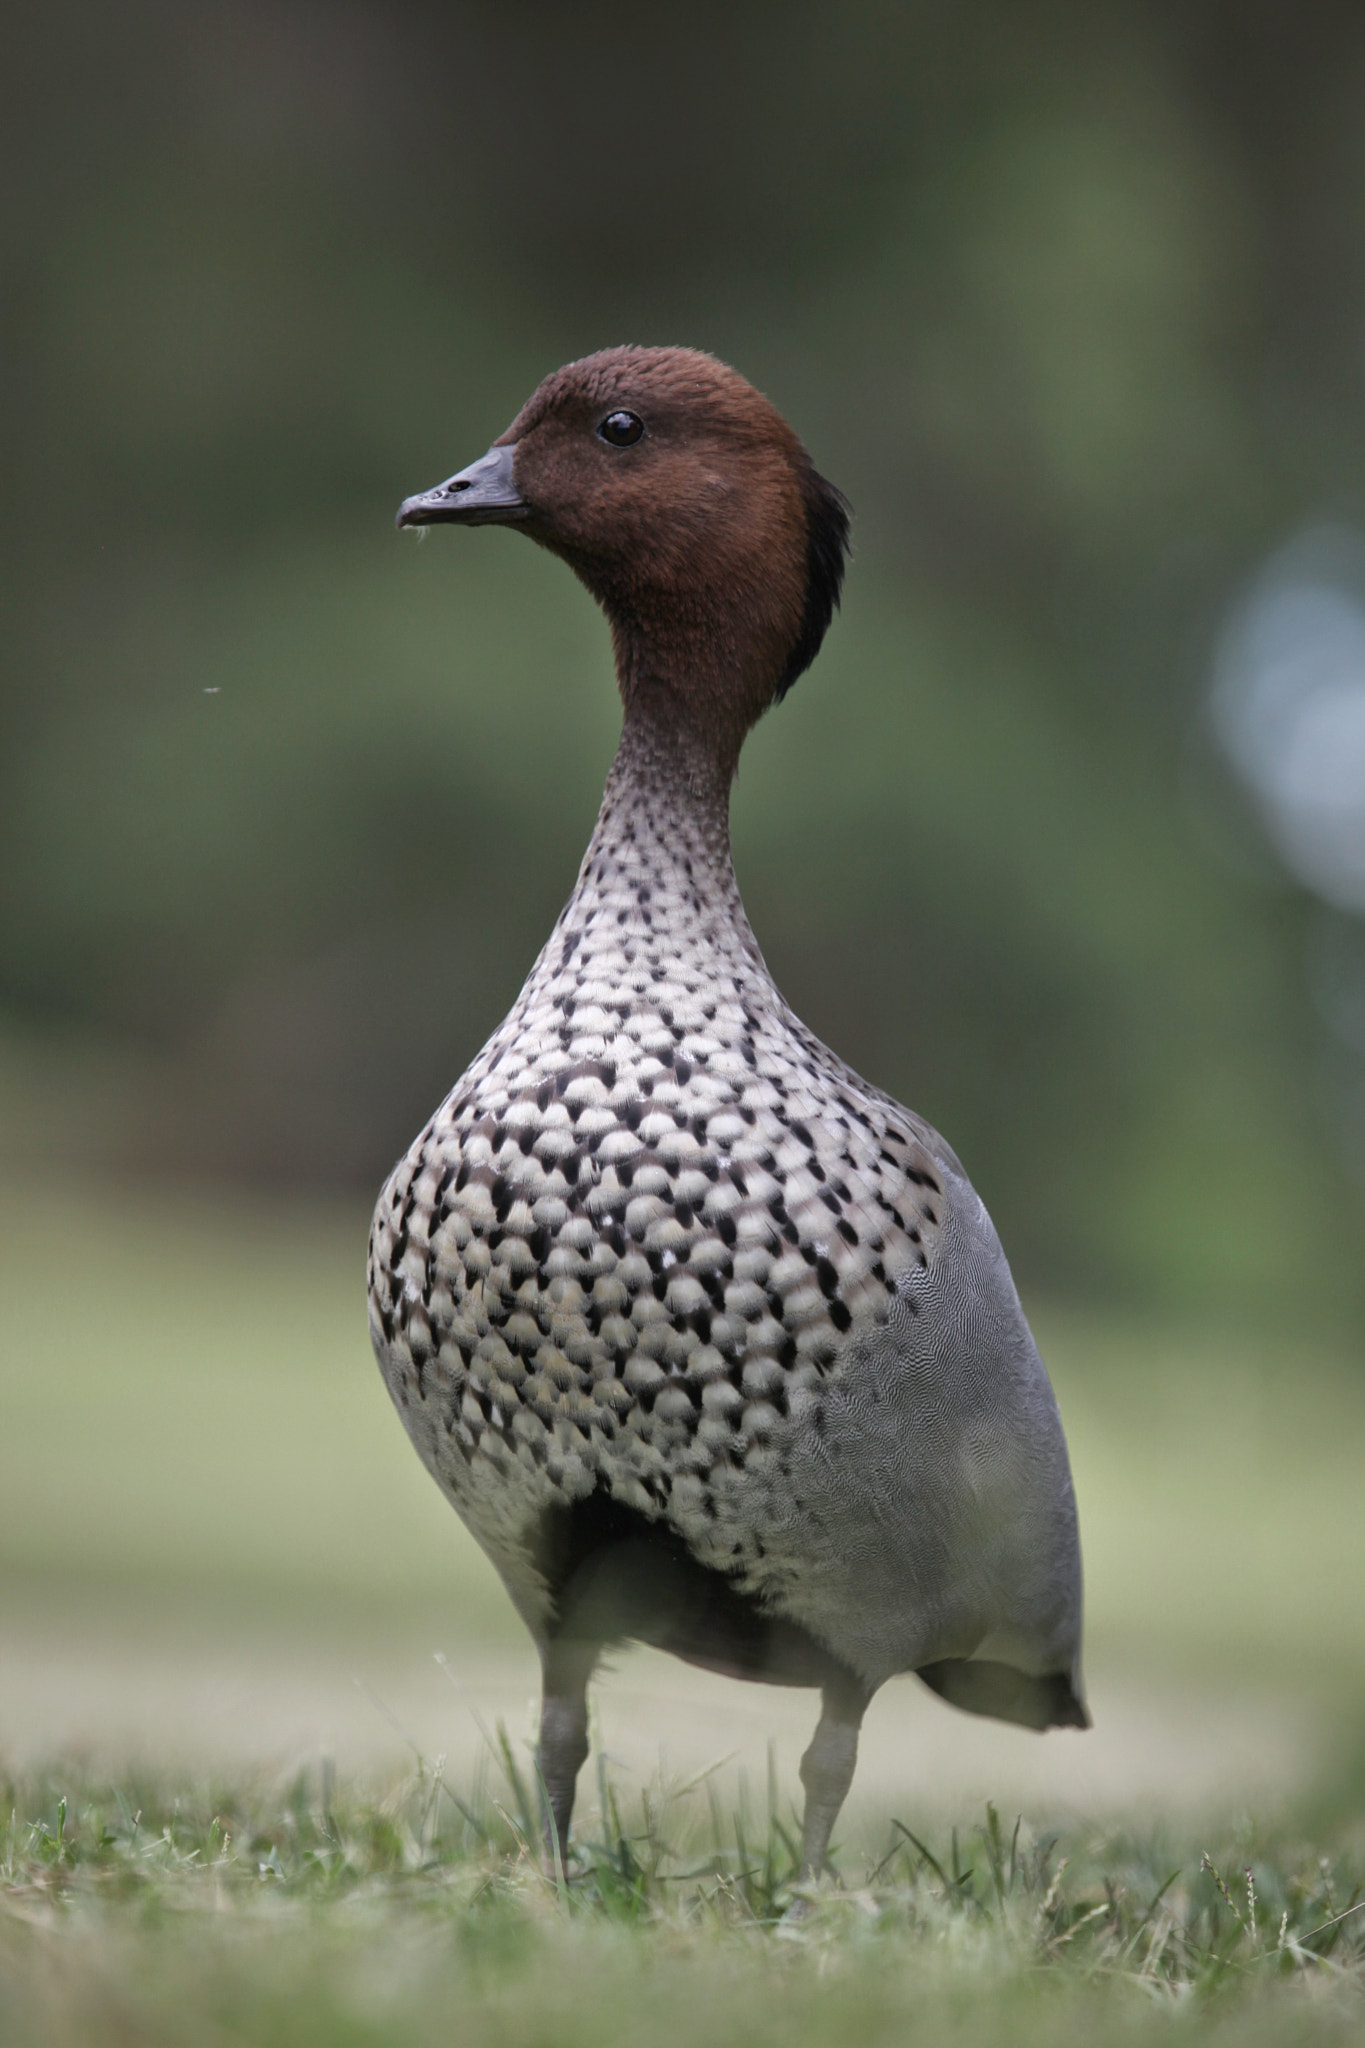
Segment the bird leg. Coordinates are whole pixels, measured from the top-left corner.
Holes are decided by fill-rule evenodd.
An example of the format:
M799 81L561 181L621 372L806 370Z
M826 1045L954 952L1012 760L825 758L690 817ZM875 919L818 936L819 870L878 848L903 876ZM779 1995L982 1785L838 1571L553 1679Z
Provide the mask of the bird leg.
M822 1689L822 1713L811 1743L800 1763L800 1776L806 1792L801 1861L797 1882L814 1882L825 1868L831 1833L850 1786L856 1765L859 1731L870 1695L850 1676L828 1682Z
M550 1810L545 1832L544 1849L547 1874L554 1875L557 1854L561 1870L567 1865L569 1832L577 1775L589 1752L586 1688L599 1655L599 1644L563 1638L542 1646L543 1687L538 1760Z

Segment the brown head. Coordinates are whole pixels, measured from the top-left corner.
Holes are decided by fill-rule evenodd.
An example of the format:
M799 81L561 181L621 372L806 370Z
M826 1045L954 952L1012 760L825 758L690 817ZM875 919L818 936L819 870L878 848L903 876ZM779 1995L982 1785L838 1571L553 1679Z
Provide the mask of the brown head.
M838 602L848 541L848 511L842 495L816 473L802 445L773 406L737 373L706 354L679 348L618 347L572 362L546 379L485 456L432 491L404 501L397 524L514 523L569 563L607 613L627 715L693 733L730 774L746 732L812 662Z

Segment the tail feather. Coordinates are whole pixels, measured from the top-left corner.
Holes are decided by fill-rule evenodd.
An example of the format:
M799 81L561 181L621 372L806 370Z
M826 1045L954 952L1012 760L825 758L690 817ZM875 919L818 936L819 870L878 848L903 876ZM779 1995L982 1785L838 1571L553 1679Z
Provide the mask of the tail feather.
M1031 1675L1006 1664L984 1660L948 1659L919 1668L916 1675L932 1690L957 1708L1042 1730L1053 1727L1089 1728L1092 1720L1068 1673Z

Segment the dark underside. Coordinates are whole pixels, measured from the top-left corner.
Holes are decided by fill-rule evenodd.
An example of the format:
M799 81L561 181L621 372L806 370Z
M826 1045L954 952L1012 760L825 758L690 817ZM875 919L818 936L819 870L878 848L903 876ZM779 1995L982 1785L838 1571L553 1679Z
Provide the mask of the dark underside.
M598 1490L586 1499L546 1513L537 1532L537 1561L550 1587L556 1614L549 1641L561 1653L572 1648L591 1656L598 1647L631 1639L668 1652L684 1661L732 1677L773 1684L823 1689L860 1711L874 1690L798 1625L766 1610L724 1573L700 1564L677 1534ZM934 1691L955 1706L1037 1728L1089 1725L1089 1718L1066 1673L1032 1676L1002 1664L954 1659L927 1665L916 1673Z

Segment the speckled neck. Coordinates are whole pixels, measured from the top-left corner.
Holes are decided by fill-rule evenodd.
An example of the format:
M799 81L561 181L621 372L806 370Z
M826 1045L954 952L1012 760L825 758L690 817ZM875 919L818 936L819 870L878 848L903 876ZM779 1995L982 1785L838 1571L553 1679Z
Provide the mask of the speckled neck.
M562 914L557 935L563 941L607 924L619 938L658 939L666 934L670 953L708 955L732 968L741 965L766 976L766 969L743 907L733 869L729 830L729 773L700 736L669 721L658 720L636 704L628 716L573 896Z

